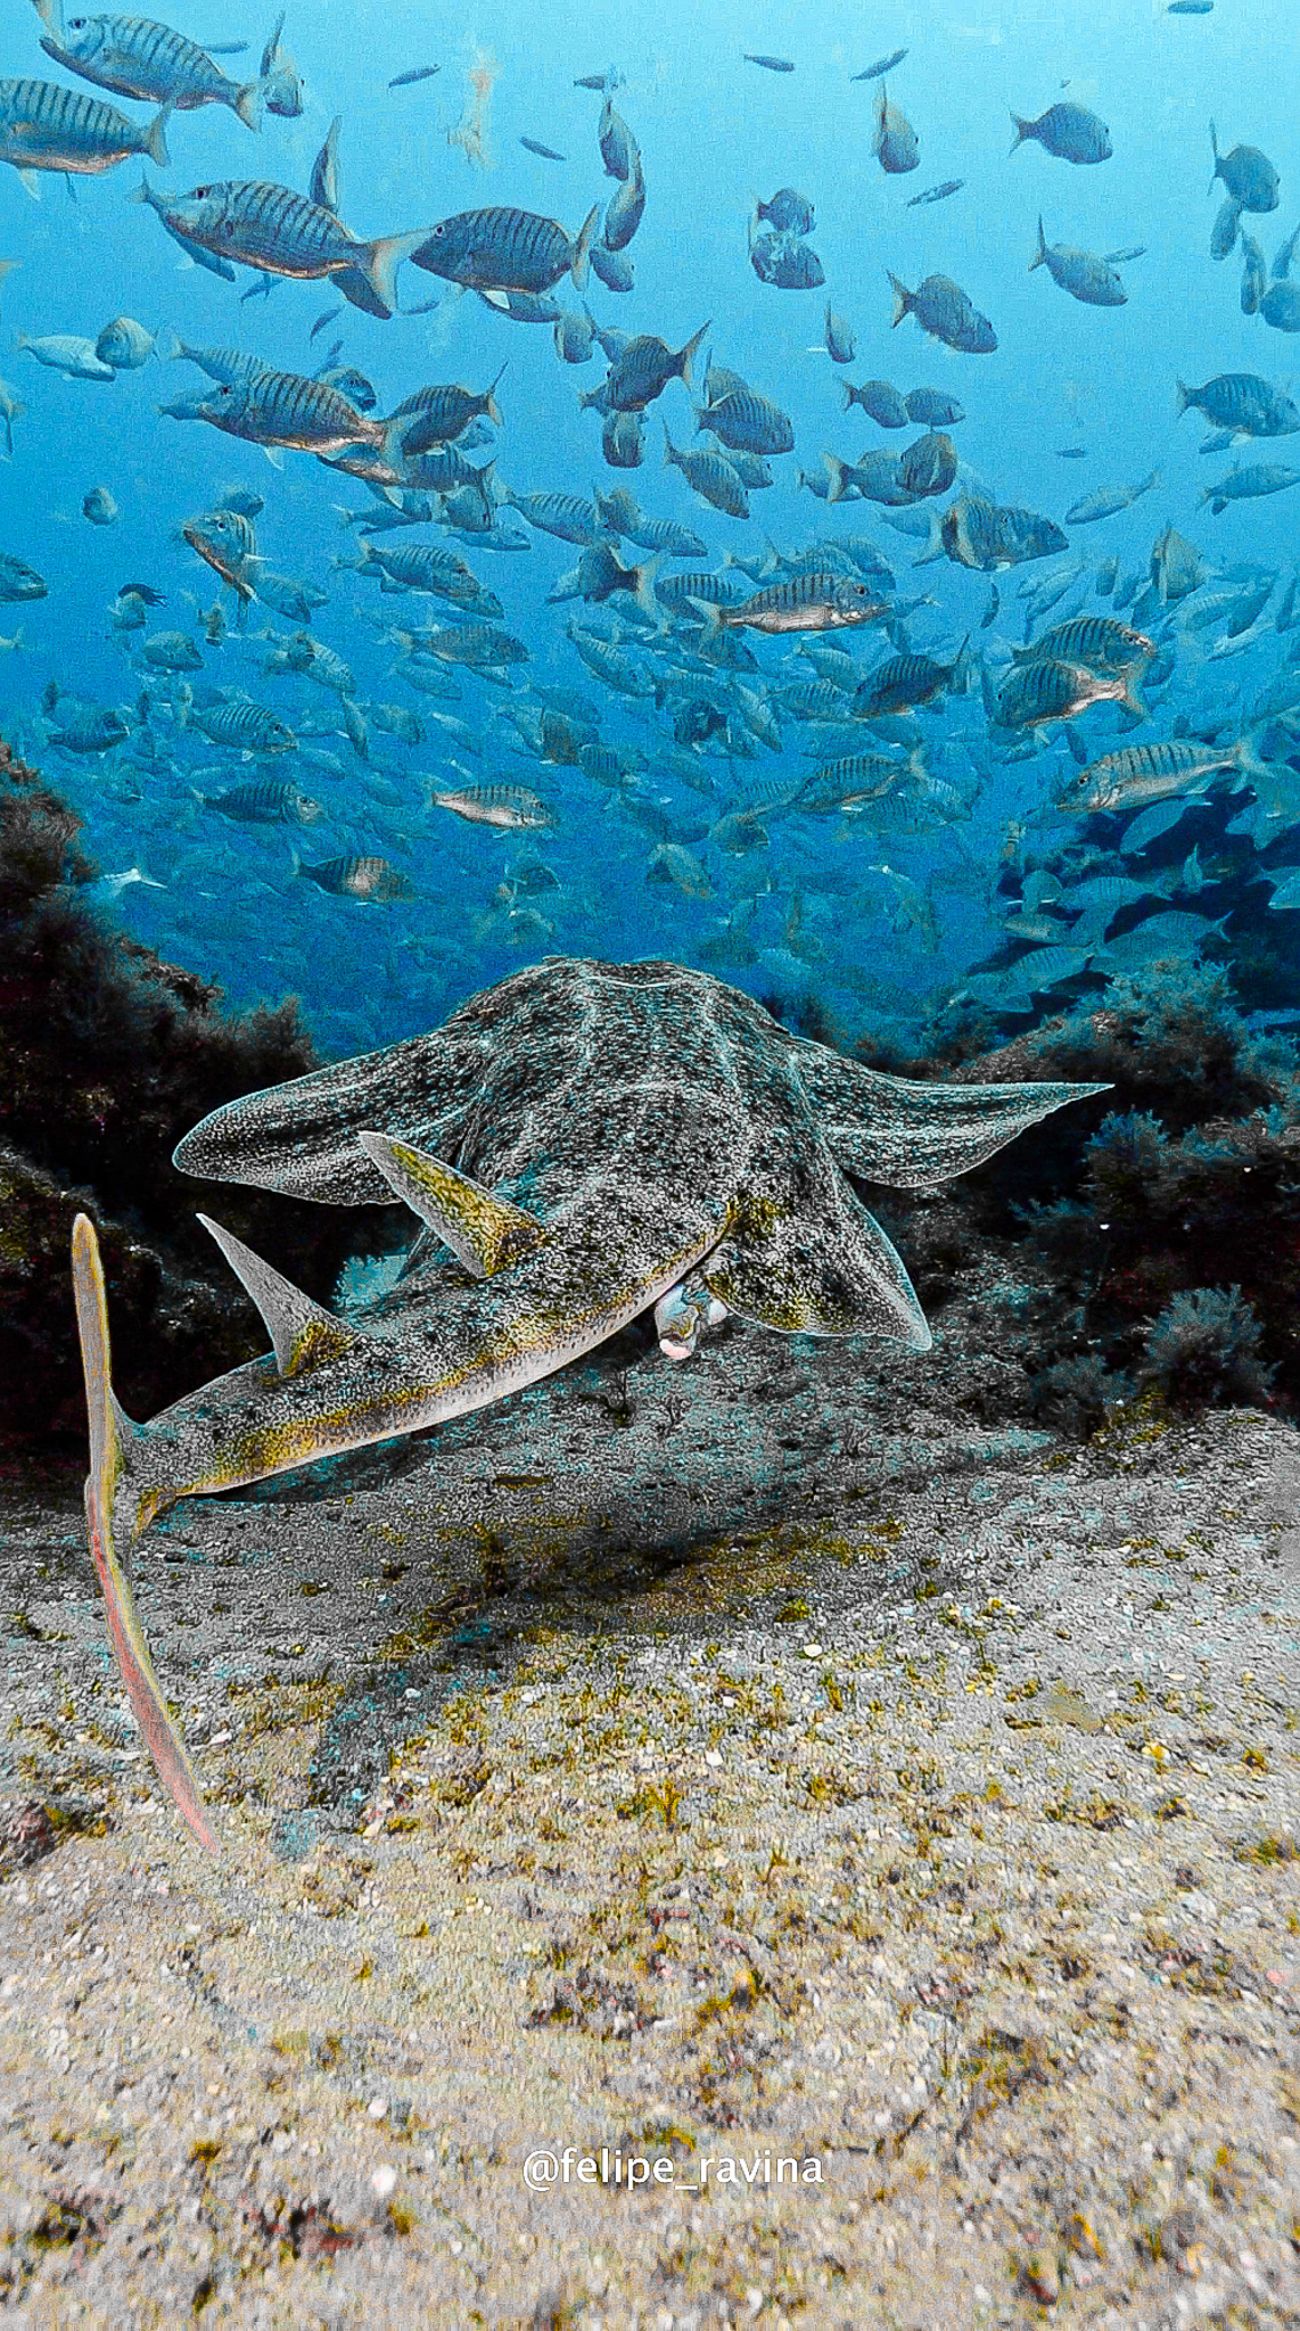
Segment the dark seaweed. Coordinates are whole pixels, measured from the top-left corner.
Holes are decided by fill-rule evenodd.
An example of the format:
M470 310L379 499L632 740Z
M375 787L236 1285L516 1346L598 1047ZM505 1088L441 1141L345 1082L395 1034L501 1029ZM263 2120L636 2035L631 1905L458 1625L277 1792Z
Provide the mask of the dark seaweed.
M196 1208L210 1211L320 1298L328 1295L344 1254L373 1236L374 1215L301 1207L227 1185L212 1186L184 1179L170 1165L179 1136L211 1109L238 1094L306 1072L317 1060L294 1000L236 1017L222 1011L220 991L116 932L87 893L97 871L79 848L79 819L0 742L0 1433L59 1439L85 1429L68 1263L71 1222L79 1207L95 1217L106 1257L118 1388L129 1411L147 1416L206 1378L265 1349L265 1333L195 1219Z

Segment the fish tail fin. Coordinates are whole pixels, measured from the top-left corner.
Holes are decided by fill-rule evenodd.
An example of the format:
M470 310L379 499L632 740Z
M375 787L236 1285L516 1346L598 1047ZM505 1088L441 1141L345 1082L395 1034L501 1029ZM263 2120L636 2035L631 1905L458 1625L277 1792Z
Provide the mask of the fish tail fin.
M1029 120L1016 114L1013 109L1011 116L1015 130L1015 134L1010 152L1014 153L1022 143L1027 141L1033 134L1034 124Z
M502 426L502 416L496 401L495 392L508 366L508 358L502 364L486 392L485 414L498 427Z
M1268 764L1262 759L1258 751L1254 735L1248 730L1238 742L1234 757L1240 774L1253 782L1269 782L1271 774Z
M1040 213L1037 223L1037 247L1035 253L1030 262L1028 271L1033 272L1040 266L1046 264L1047 256L1047 249L1043 222Z
M711 325L710 318L688 341L680 351L677 360L679 373L684 385L689 389L692 385L693 377L692 371L693 361Z
M88 1216L76 1216L72 1241L73 1280L90 1427L90 1469L84 1493L89 1543L104 1598L110 1640L135 1718L159 1775L194 1835L210 1852L219 1850L181 1734L161 1692L128 1580L120 1564L113 1536L113 1513L119 1487L130 1475L136 1429L121 1411L112 1390L105 1285L97 1234Z
M253 131L261 130L264 85L259 79L240 85L232 108L242 122Z
M170 159L166 141L166 130L174 106L169 103L162 106L148 126L144 137L143 150L154 164L162 169L168 167Z
M1180 378L1176 382L1176 416L1180 417L1188 409L1192 401L1191 393Z
M666 422L662 423L665 447L665 453L664 458L666 466L680 466L681 458L679 451L672 441Z
M896 328L911 310L912 302L912 295L902 283L892 272L887 270L888 279L894 294L894 312L891 319L891 326Z
M942 533L942 513L932 506L929 514L930 522L930 533L924 549L917 553L911 563L914 568L935 562L946 554Z
M857 393L854 385L842 377L838 383L843 399L843 408L846 413L852 409L857 400Z
M1214 167L1209 185L1209 191L1213 191L1214 185L1220 174L1220 155L1217 140L1217 132L1215 123L1212 119L1209 125L1211 138Z
M377 238L365 248L359 271L370 291L390 316L396 309L395 285L398 269L426 239L426 231L418 230L410 233ZM345 296L352 297L343 281L338 286L344 290Z
M1125 676L1123 686L1118 698L1120 705L1139 722L1145 721L1150 717L1149 708L1144 698L1140 694L1136 683L1130 676Z
M827 453L822 456L830 474L830 484L826 498L829 505L837 503L844 495L851 471L852 465L843 461L840 457Z
M657 623L662 621L662 610L655 595L655 583L662 561L661 555L656 555L636 565L631 571L637 577L633 595L643 612Z
M590 271L590 253L600 215L600 204L592 206L579 232L570 265L570 273L575 286L580 291L586 288Z

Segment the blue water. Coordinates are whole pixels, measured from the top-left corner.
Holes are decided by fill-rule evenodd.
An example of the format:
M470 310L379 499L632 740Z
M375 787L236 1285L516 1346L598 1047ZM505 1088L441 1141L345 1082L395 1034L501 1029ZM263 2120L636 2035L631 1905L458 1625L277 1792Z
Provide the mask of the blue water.
M221 756L161 723L167 766L132 781L130 750L88 762L45 749L44 685L109 706L169 693L110 632L107 610L122 582L145 579L167 596L149 626L197 629L218 588L176 532L233 483L265 495L258 545L275 568L330 589L311 628L353 666L358 701L408 701L375 620L420 626L453 617L440 600L389 597L331 564L358 547L338 511L363 507L367 489L292 451L274 468L257 448L156 411L201 376L161 358L104 386L57 377L15 347L15 334L95 333L118 312L201 345L237 344L285 368L312 371L334 336L377 387L381 413L430 380L483 387L505 361L497 473L519 491L633 488L646 512L695 526L711 557L867 534L894 565L900 596L933 595L907 622L911 644L949 659L967 631L982 645L1022 637L1020 593L1064 559L1004 574L998 623L981 635L990 581L942 561L911 570L918 545L866 501L829 508L795 486L798 467L911 441L841 410L841 378L953 389L968 413L954 433L965 483L1057 519L1090 488L1161 471L1160 485L1119 516L1071 532L1070 554L1144 569L1154 536L1171 520L1220 568L1288 566L1300 489L1208 514L1200 489L1235 460L1291 461L1300 437L1200 458L1201 420L1175 417L1175 382L1245 369L1294 386L1296 345L1239 308L1240 258L1211 261L1210 130L1263 147L1282 173L1281 207L1252 226L1269 258L1300 217L1300 80L1291 0L1223 0L1203 19L1119 0L1062 8L972 0L871 12L848 0L817 6L586 0L437 12L391 0L294 0L284 36L305 81L306 113L251 134L221 107L172 117L170 170L146 174L174 193L216 177L268 177L302 189L333 114L342 114L342 217L361 235L415 228L479 203L514 203L577 225L614 191L595 146L600 97L572 83L614 62L626 79L614 100L640 141L649 192L631 296L586 290L597 319L679 344L708 318L712 352L791 413L797 441L744 525L707 509L661 461L661 416L680 445L695 438L690 398L676 382L650 411L646 466L627 474L602 468L599 418L577 408L604 368L561 365L547 329L517 325L408 266L402 299L441 298L436 314L381 323L352 310L309 342L331 286L279 281L265 302L184 263L155 216L132 201L139 163L28 196L13 170L0 168L0 255L17 264L0 293L0 372L25 403L0 480L0 544L46 576L48 598L0 610L0 632L25 636L0 662L0 728L28 749L85 819L87 846L106 875L138 867L162 888L127 887L112 910L128 929L247 1003L297 992L326 1051L345 1052L431 1026L468 993L546 951L691 959L756 883L755 961L719 971L758 992L820 989L850 1027L939 1003L998 937L991 886L1008 819L1038 819L1069 764L1058 730L1040 758L1006 764L989 750L979 688L919 717L930 767L974 796L962 823L913 836L830 819L774 820L767 848L735 858L700 837L753 779L807 774L809 735L788 720L780 756L699 758L711 801L665 771L666 720L604 691L572 653L564 624L584 609L545 601L578 552L540 533L520 556L457 543L532 654L510 677L523 700L540 685L575 688L598 707L602 737L645 756L641 788L691 839L716 895L700 901L645 881L654 838L576 770L538 764L500 716L503 692L467 674L452 711L483 733L482 761L373 732L368 767L333 737L345 775L292 770L328 813L306 831L236 827L195 802L191 776ZM784 293L759 284L746 258L751 204L788 183L814 200L825 291ZM245 632L206 652L195 686L244 690L291 722L335 714L338 700L305 680L263 677L264 633L295 627L256 607ZM998 329L995 355L956 354L891 318L886 268L913 286L931 270L953 275ZM1269 633L1245 656L1203 669L1188 648L1139 738L1167 736L1179 709L1250 702L1291 645ZM429 782L531 785L557 808L555 835L501 837L424 806ZM1029 267L1040 210L1049 238L1102 251L1147 246L1124 271L1127 306L1088 309ZM1114 158L1079 169L1029 144L1010 156L1010 111L1036 115L1063 94L1109 123ZM294 849L308 859L373 850L409 876L415 897L382 907L325 895L294 873ZM910 53L887 84L921 139L921 169L888 179L870 152L876 86L848 77L905 41ZM167 18L195 38L251 42L225 69L251 73L268 26L259 13L211 3ZM0 74L40 74L105 97L42 58L37 16L14 0L0 29ZM560 888L529 902L551 927L512 933L493 895L513 864L542 856ZM487 170L449 144L477 58L493 63ZM930 894L932 926L899 930L882 863ZM857 333L856 362L835 368L819 345L827 297ZM753 643L770 690L790 675L789 642ZM116 526L92 528L80 503L99 484L121 505ZM876 630L841 635L865 673L888 651ZM1094 753L1121 741L1110 709L1082 723ZM909 210L908 197L948 177L966 181L950 201ZM438 78L390 91L391 75L431 61ZM795 60L781 76L743 62L746 49ZM560 148L562 166L523 151L521 134ZM786 944L794 901L814 948ZM446 540L436 527L380 541ZM225 783L257 773L231 759Z

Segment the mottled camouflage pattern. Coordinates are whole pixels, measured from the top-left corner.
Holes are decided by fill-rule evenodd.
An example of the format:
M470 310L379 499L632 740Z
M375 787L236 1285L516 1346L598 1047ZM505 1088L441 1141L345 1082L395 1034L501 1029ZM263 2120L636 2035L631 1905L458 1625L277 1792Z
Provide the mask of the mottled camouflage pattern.
M325 1203L393 1202L395 1188L427 1225L396 1288L342 1321L333 1319L227 1234L211 1228L265 1316L275 1351L216 1380L141 1427L127 1425L108 1392L107 1349L78 1259L93 1444L88 1497L111 1558L176 1498L234 1487L477 1409L564 1367L690 1278L733 1312L784 1332L885 1335L923 1351L931 1336L900 1260L841 1170L894 1186L928 1188L978 1164L1038 1118L1099 1087L1068 1084L942 1087L897 1080L787 1033L748 995L672 963L609 964L551 958L474 997L439 1031L229 1104L181 1142L175 1162L198 1177L237 1180ZM449 1271L443 1239L461 1260Z

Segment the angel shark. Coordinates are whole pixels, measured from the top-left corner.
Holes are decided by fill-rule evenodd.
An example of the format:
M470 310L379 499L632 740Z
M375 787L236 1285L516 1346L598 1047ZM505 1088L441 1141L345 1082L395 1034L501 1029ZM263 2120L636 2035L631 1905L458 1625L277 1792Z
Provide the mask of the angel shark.
M566 1366L653 1306L667 1356L687 1357L701 1328L728 1312L786 1333L884 1336L923 1352L931 1336L901 1260L846 1178L926 1190L978 1165L1038 1119L1105 1086L1075 1083L933 1085L889 1076L786 1031L749 995L668 961L616 964L551 957L475 996L438 1031L235 1101L208 1116L178 1144L174 1163L197 1177L239 1181L325 1204L405 1203L422 1224L397 1285L344 1318L323 1309L230 1234L200 1215L263 1317L272 1352L225 1374L141 1426L126 1418L112 1392L103 1276L94 1226L83 1214L73 1229L73 1270L89 1412L88 1532L123 1681L161 1778L202 1843L216 1843L183 1742L162 1696L119 1557L174 1500L236 1487L479 1409Z

